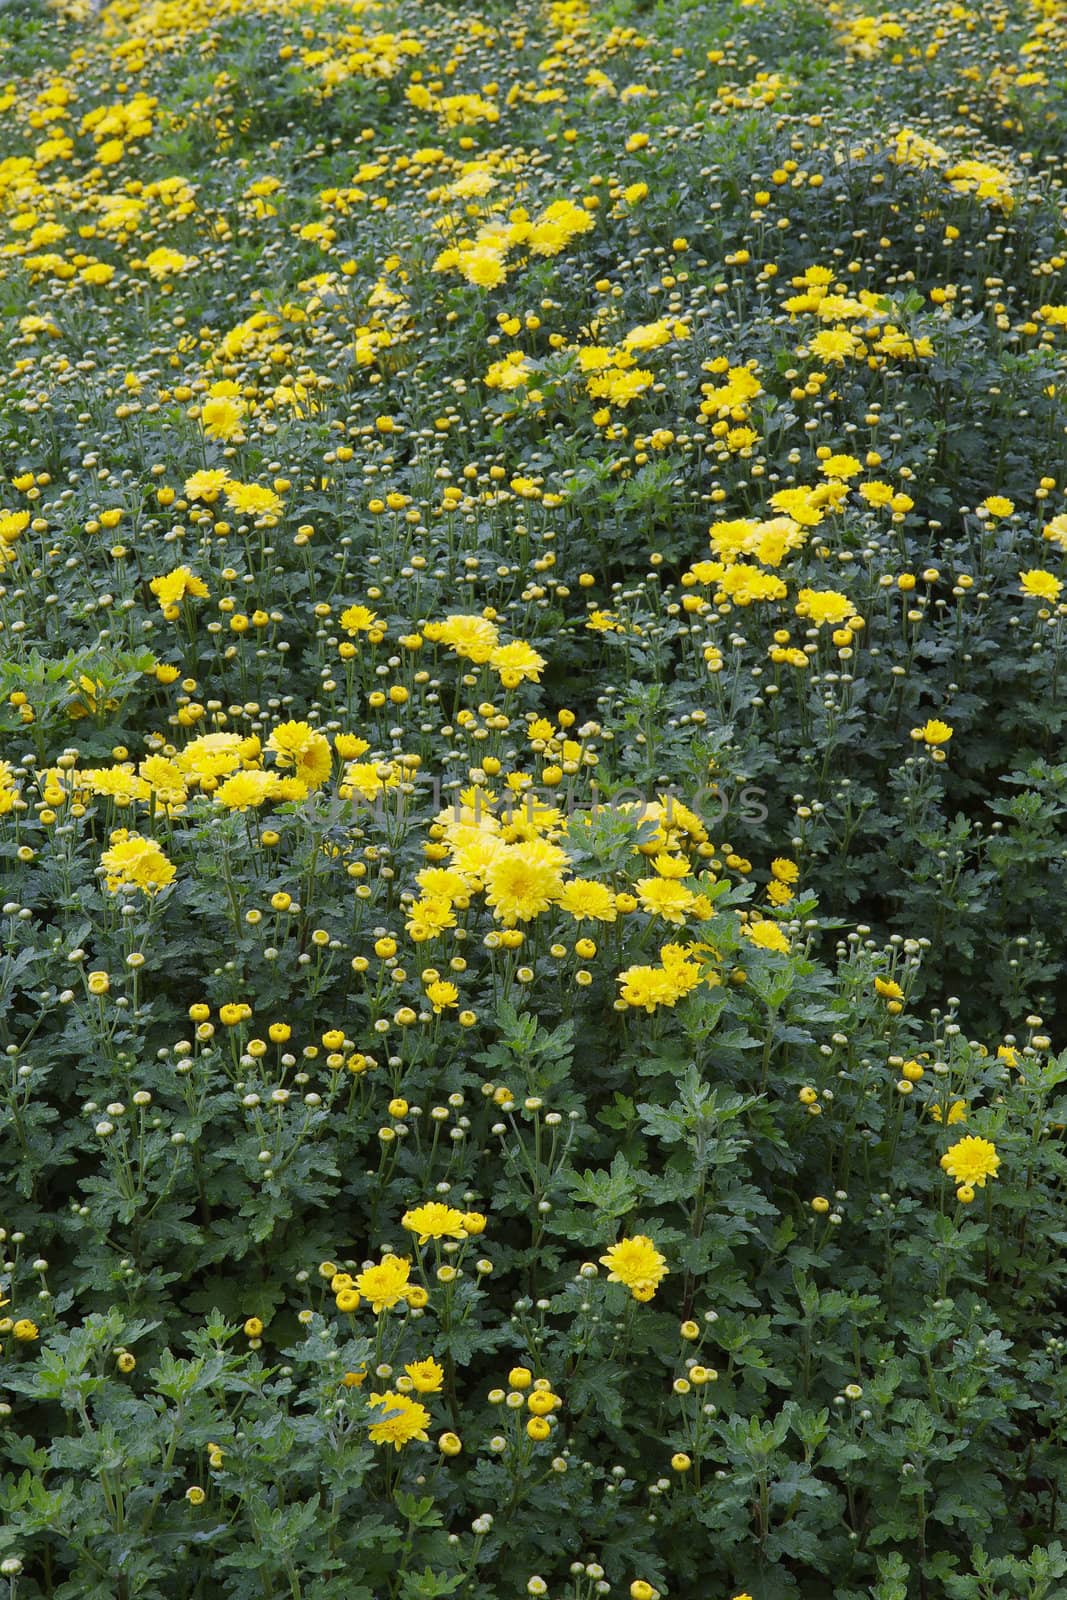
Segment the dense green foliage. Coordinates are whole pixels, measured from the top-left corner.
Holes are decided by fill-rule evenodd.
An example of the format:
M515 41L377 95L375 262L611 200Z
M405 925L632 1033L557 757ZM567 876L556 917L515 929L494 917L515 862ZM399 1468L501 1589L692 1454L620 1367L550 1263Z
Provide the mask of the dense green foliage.
M71 1600L519 1600L1053 1600L1067 1592L1067 1274L1064 1270L1067 980L1064 648L1067 24L1055 0L983 0L893 12L784 0L450 5L394 0L113 0L106 8L0 1L0 960L0 1438L0 1597Z

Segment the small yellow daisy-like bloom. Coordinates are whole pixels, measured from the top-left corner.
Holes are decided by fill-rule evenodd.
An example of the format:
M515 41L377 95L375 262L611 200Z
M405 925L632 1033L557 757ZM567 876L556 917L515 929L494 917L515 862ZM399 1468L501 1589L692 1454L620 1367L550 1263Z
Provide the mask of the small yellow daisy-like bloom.
M369 1302L373 1311L378 1314L393 1307L401 1300L409 1297L410 1260L387 1254L382 1261L359 1274L355 1281L356 1288Z
M799 591L795 608L797 615L808 618L817 626L828 624L838 626L856 615L855 608L846 596L835 590L818 591L810 588L804 588Z
M786 954L790 949L789 940L780 927L774 922L767 919L758 919L748 923L743 931L746 938L759 948Z
M355 761L370 748L366 740L360 738L354 734L341 732L334 736L334 746L337 753L341 758L347 761Z
M568 881L559 892L556 901L557 905L576 920L591 920L611 923L616 920L617 912L614 895L609 886L591 879L575 878Z
M263 486L254 484L246 484L231 480L225 485L224 492L227 503L231 509L239 514L256 517L268 515L275 516L279 515L283 509L281 500L276 492Z
M217 441L229 441L238 437L242 430L242 424L245 413L245 406L240 400L224 396L214 396L207 399L202 406L200 416L201 425L206 436Z
M692 869L687 856L674 856L667 852L661 852L654 857L652 864L657 875L666 879L679 879L690 875Z
M456 1209L437 1202L428 1202L405 1213L401 1220L403 1227L417 1235L420 1246L426 1244L430 1239L451 1238L461 1240L467 1238L463 1214Z
M152 251L143 261L133 264L148 270L151 276L158 281L179 273L183 273L198 264L198 258L184 255L175 249L161 246ZM98 158L103 150L121 142L113 140L105 143L97 152ZM111 160L116 159L112 153Z
M788 858L775 858L771 863L771 872L773 877L779 881L788 884L794 884L799 878L799 868L797 863Z
M946 743L952 738L953 728L945 722L938 719L930 719L920 727L912 729L911 738L917 742L921 741L928 745L939 746Z
M444 1381L444 1369L434 1358L430 1357L423 1360L407 1364L404 1369L410 1379L417 1393L436 1393L442 1388Z
M540 681L540 675L546 665L545 658L524 641L515 641L509 644L494 648L489 658L491 666L499 673L504 687L515 688L524 678L536 683Z
M498 630L491 621L480 616L463 614L451 614L442 622L430 622L423 631L425 637L433 642L443 642L452 648L457 654L478 664L488 661L493 651L498 646Z
M10 545L14 543L21 533L30 525L30 513L26 511L14 511L0 510L0 542Z
M1053 575L1045 570L1036 568L1020 572L1019 576L1022 593L1027 596L1044 600L1054 604L1058 600L1064 584Z
M858 459L850 455L844 454L835 454L820 463L820 470L826 477L846 480L858 474L862 469L862 465Z
M383 1394L371 1394L372 1417L377 1413L378 1420L372 1422L368 1432L373 1444L392 1444L397 1451L413 1440L427 1441L428 1437L426 1430L431 1416L424 1406L395 1391L388 1391Z
M213 792L214 803L232 811L244 811L257 808L275 796L278 791L278 779L276 773L255 769L234 773Z
M941 1105L934 1104L929 1107L929 1114L935 1122L940 1123L944 1120L949 1126L962 1122L966 1120L966 1102L962 1100L954 1100L948 1110L947 1117L943 1117Z
M1067 550L1067 514L1061 513L1054 517L1043 528L1043 538L1055 544L1062 550ZM0 538L4 535L0 526Z
M280 767L292 771L299 780L311 787L317 787L329 777L332 767L332 758L328 739L304 721L288 721L276 725L267 742L267 749L274 753Z
M507 274L506 266L500 253L483 243L461 253L456 264L460 272L470 284L483 288L496 288L505 281Z
M900 1000L904 998L904 993L899 984L892 980L886 980L875 977L874 984L876 993L882 998Z
M193 474L185 480L183 487L185 495L191 499L202 499L209 503L215 500L229 480L229 473L224 469L204 469Z
M112 894L125 887L134 887L151 896L174 881L176 870L155 841L133 833L115 843L101 858L101 864L105 870L107 888Z
M501 848L491 857L485 877L487 902L493 909L497 919L509 926L532 919L548 908L562 888L560 873L552 861L544 859L527 844Z
M648 1236L638 1235L620 1241L611 1247L600 1259L600 1263L608 1268L608 1281L624 1283L638 1301L650 1301L668 1270L665 1259Z
M695 897L692 892L677 880L668 878L644 878L635 883L642 909L652 915L661 917L673 925L681 925L694 903Z
M169 573L155 577L149 582L149 587L164 611L169 607L177 605L186 597L203 598L210 594L207 585L186 566L180 566L172 569Z
M1000 1159L993 1142L979 1137L967 1136L955 1144L941 1157L940 1166L958 1184L969 1186L984 1187L987 1179L997 1175Z
M1015 506L1011 500L1003 496L994 495L986 498L981 504L991 517L998 518L1008 517L1014 512Z
M427 985L426 992L426 997L430 1003L435 1015L440 1015L444 1010L457 1007L459 992L455 985L443 980L436 980Z
M340 622L342 628L351 635L361 632L368 632L377 622L377 614L364 605L353 605L345 610L341 615Z

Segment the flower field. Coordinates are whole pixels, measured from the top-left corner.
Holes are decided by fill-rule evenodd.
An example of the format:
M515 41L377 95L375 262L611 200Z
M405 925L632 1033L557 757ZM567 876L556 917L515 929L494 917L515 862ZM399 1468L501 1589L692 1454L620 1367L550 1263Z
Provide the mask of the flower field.
M110 0L0 0L0 1422L0 1598L15 1600L1062 1600L1067 1591L1067 924L1067 15L1058 0L942 0L886 11L851 0Z

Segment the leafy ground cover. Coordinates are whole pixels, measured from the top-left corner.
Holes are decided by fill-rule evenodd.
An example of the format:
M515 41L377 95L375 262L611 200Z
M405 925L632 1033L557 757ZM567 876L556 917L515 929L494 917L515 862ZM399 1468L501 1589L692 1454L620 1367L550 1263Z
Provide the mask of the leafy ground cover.
M107 6L0 3L0 933L2 1211L0 1594L15 1599L520 1600L1053 1600L1067 1592L1064 1153L1067 1001L1063 573L1067 539L1067 22L1057 0L938 1L906 11L803 0L443 5L384 0L116 0Z

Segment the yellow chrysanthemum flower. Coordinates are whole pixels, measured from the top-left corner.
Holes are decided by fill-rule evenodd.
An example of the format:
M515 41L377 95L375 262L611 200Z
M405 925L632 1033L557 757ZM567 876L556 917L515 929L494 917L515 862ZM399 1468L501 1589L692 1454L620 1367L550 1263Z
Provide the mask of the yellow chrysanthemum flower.
M941 1158L940 1163L942 1169L957 1183L979 1188L984 1187L988 1178L996 1176L1000 1165L1000 1158L993 1143L981 1137L969 1136L955 1143Z
M647 1236L639 1235L619 1241L600 1258L600 1263L608 1268L608 1281L624 1283L638 1301L648 1301L652 1299L660 1282L668 1273L667 1261Z
M424 1406L404 1395L394 1391L387 1391L383 1394L371 1394L370 1399L370 1415L377 1418L368 1429L371 1443L391 1445L398 1451L414 1440L427 1441L430 1415Z

